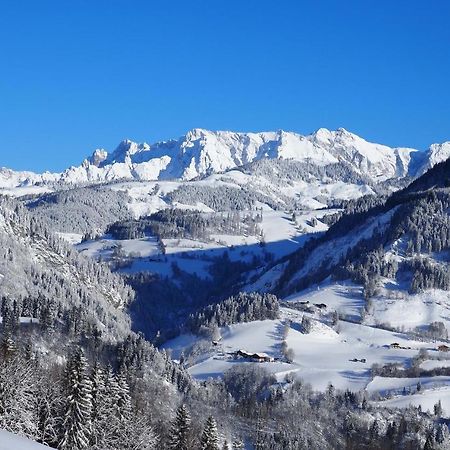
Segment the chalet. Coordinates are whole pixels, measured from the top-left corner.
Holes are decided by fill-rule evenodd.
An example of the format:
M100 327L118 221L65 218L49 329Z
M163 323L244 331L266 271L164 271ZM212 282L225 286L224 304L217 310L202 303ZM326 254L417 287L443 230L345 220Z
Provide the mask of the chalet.
M327 308L327 305L323 303L318 303L314 304L314 306L320 309L324 309Z
M448 352L450 350L450 346L449 348L448 346L443 344L444 345L439 345L437 349L439 350L437 351L444 352Z
M399 343L395 342L390 344L390 348L397 349L401 348Z
M274 358L270 356L265 353L254 353L243 350L240 349L234 353L234 356L237 357L248 359L257 362L273 362Z

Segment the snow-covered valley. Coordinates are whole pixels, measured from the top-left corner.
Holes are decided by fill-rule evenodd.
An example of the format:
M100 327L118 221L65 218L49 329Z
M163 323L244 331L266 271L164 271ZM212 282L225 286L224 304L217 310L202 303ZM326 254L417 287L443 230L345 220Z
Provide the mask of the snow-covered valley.
M12 299L1 321L4 328L16 317L14 332L39 336L35 351L62 365L67 357L53 340L54 332L73 342L89 341L92 354L117 343L116 378L120 377L118 361L126 360L128 373L143 371L148 357L156 368L146 383L147 388L156 378L158 389L203 389L215 395L228 389L233 408L241 408L240 392L253 391L251 399L255 406L277 395L289 402L287 393L302 389L311 405L318 399L340 399L350 408L362 409L368 421L430 412L427 420L450 419L450 339L450 274L448 270L450 235L450 194L445 177L445 166L435 154L431 170L404 188L424 154L370 144L342 129L332 133L324 129L310 137L282 135L275 145L276 135L247 136L251 144L242 144L243 135L231 137L242 143L230 144L230 134L209 134L196 130L182 145L189 157L177 157L179 141L155 147L125 143L113 155L97 151L91 160L59 177L46 175L46 180L16 178L9 171L3 189L0 230L4 251L0 266L0 294ZM235 148L234 156L210 167L205 154L223 151L223 146ZM186 162L197 150L201 156L199 165ZM253 381L263 387L251 391ZM445 156L445 146L435 151ZM238 392L233 384L243 382Z

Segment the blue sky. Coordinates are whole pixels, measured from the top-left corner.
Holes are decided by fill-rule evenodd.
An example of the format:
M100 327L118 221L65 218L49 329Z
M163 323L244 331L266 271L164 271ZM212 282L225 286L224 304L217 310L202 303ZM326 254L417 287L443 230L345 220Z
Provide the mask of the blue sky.
M450 3L446 0L417 1L413 0L277 1L260 0L124 1L113 0L21 1L5 0L0 3L0 166L36 170L60 170L71 164L77 164L97 146L111 150L124 138L148 142L180 136L193 127L254 131L282 129L308 133L320 127L343 127L370 140L388 144L426 148L430 143L450 140Z

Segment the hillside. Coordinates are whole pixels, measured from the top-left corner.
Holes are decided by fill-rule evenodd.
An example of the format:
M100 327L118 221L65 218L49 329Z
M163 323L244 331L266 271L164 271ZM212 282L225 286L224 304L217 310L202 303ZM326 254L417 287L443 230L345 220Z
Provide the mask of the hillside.
M79 320L78 332L95 326L108 339L126 336L130 329L129 321L121 310L133 297L133 293L120 277L111 273L108 267L96 263L79 255L73 248L53 234L43 222L31 215L19 202L0 196L0 239L1 243L0 268L0 295L18 303L24 311L20 315L49 320L49 326L53 326L62 319L66 322L71 315Z

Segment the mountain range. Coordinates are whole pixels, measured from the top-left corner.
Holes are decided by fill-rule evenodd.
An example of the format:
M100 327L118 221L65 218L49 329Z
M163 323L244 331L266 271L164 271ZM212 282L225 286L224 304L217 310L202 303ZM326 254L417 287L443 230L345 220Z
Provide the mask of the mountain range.
M415 177L422 174L437 163L450 157L450 142L432 145L425 151L409 148L392 148L388 146L369 142L360 137L341 128L334 131L322 128L311 134L305 136L292 132L281 131L254 133L242 133L227 131L210 131L196 128L180 138L151 144L134 142L129 140L122 141L114 151L110 153L103 149L97 149L79 165L70 167L61 173L48 173L18 172L4 168L0 169L0 187L7 188L35 185L50 185L56 183L63 183L72 185L98 183L120 180L174 180L185 181L198 179L212 174L221 173L265 159L279 159L307 163L317 168L338 163L344 163L357 173L369 177L374 184L394 178Z

